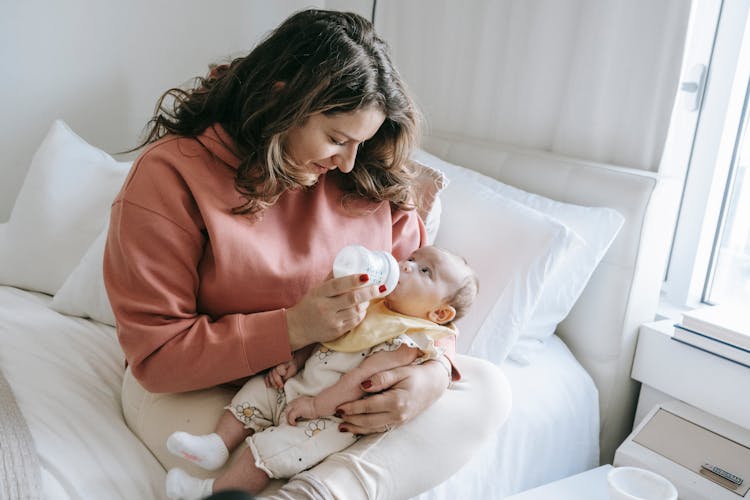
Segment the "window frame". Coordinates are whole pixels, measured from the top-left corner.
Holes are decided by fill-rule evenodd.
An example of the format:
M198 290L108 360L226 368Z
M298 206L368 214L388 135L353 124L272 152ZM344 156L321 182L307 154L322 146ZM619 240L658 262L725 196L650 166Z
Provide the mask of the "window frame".
M744 0L725 0L721 2L709 59L704 62L708 68L705 88L699 112L695 118L696 125L693 138L683 137L666 147L689 149L689 159L684 172L684 187L663 287L659 317L676 317L680 311L703 305L710 278L712 256L719 239L722 208L726 202L728 181L735 152L750 73L750 3ZM699 0L698 7L710 4L712 0ZM690 54L686 54L685 67L690 69Z

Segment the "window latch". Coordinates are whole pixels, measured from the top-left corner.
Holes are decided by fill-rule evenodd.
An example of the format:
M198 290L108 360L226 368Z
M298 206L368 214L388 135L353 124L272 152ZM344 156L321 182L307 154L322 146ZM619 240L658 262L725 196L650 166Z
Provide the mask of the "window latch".
M687 80L681 82L680 86L680 90L686 93L684 97L684 102L685 106L688 111L697 111L700 107L706 84L707 68L705 64L696 64L687 72Z

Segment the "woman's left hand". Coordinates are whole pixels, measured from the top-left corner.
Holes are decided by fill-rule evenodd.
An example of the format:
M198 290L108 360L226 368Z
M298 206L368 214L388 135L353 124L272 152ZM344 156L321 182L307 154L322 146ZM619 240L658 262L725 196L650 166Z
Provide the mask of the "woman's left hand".
M342 431L357 434L379 433L409 421L420 414L439 398L447 388L449 380L444 367L438 361L429 361L419 365L408 365L377 373L363 383L362 388L365 392L374 394L366 398L340 405L338 409L343 421L339 426Z

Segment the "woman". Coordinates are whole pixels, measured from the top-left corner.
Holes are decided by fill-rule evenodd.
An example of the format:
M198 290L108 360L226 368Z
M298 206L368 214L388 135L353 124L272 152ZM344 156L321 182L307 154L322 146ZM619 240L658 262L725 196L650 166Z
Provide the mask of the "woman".
M104 265L106 287L117 319L119 339L129 364L123 389L125 420L167 468L173 464L163 444L175 427L196 433L210 430L233 392L220 384L234 383L290 359L295 350L339 337L363 319L368 301L382 294L365 275L326 279L335 253L352 242L392 253L399 261L425 243L424 227L412 205L412 173L406 161L417 139L418 122L416 110L389 58L387 48L366 20L355 14L310 10L291 15L247 56L215 69L192 90L171 89L162 97L145 142L149 146L138 159L113 205ZM462 391L446 391L449 381L461 378L456 368L433 361L383 372L371 377L368 391L377 395L342 406L342 431L369 436L296 477L276 493L277 498L407 498L446 479L506 417L510 398L503 375L486 363L461 358ZM460 432L448 422L477 420ZM455 345L448 345L449 358L455 362ZM164 103L167 97L174 100L172 110ZM393 432L378 434L398 424Z

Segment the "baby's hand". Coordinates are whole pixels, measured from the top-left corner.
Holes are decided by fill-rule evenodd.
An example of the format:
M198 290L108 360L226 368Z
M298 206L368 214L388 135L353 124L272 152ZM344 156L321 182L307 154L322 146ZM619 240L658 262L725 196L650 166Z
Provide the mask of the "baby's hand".
M265 378L265 385L268 387L273 387L277 389L282 389L284 385L284 382L296 374L298 370L294 359L275 366L266 373Z
M307 396L301 396L288 403L286 410L287 412L287 422L292 426L296 425L296 421L299 419L309 419L316 418L323 415L317 415L315 409L314 398Z

